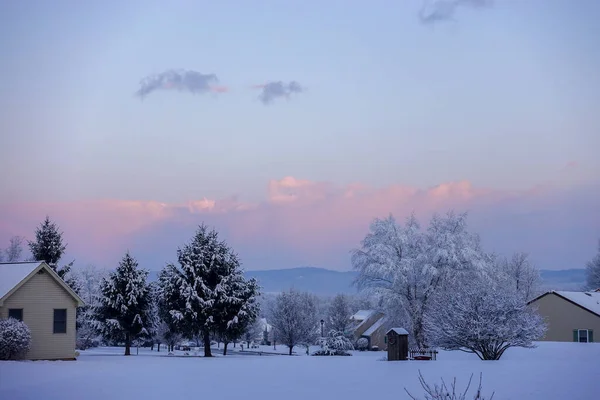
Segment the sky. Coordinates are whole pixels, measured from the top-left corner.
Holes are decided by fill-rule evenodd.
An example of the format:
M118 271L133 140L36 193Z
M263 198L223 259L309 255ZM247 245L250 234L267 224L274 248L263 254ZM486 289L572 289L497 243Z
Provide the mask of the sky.
M434 212L468 211L471 229L481 235L485 248L505 254L526 250L541 269L582 268L595 253L600 235L600 112L600 46L600 2L593 0L496 0L488 7L472 7L479 0L463 0L444 21L426 23L419 18L424 1L275 1L119 1L32 0L0 3L0 188L0 248L15 234L29 239L46 215L58 223L68 244L67 255L78 263L114 267L127 249L147 268L155 271L176 257L176 248L189 240L201 222L214 226L239 253L247 270L316 266L339 270L351 269L349 251L359 246L373 218L394 214L400 220L414 211L425 224ZM215 75L218 81L205 93L158 89L142 99L135 96L143 78L172 69L185 69ZM297 82L303 90L265 104L260 96L266 84Z

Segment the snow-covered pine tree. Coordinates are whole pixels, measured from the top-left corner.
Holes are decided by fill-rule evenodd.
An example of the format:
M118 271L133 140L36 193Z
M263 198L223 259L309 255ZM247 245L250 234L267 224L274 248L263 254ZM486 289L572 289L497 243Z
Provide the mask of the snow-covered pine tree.
M164 304L177 328L178 332L190 338L202 336L204 344L204 357L211 357L210 338L211 333L217 330L219 321L215 306L219 293L223 291L225 282L232 272L232 265L229 261L231 251L225 242L219 239L217 231L202 224L197 230L191 242L178 249L177 253L179 266L169 264L166 268L165 279L169 280L168 284L163 284L162 292Z
M33 261L45 261L61 278L65 279L65 275L69 272L74 262L72 262L59 268L58 263L66 250L66 246L63 242L62 233L55 223L50 220L49 216L46 216L45 220L36 228L34 241L28 241L28 245L32 254Z
M586 285L588 290L595 290L600 289L600 242L599 240L598 252L593 259L588 262L586 266Z
M179 320L176 320L170 310L176 310L183 309L185 306L182 301L182 297L179 290L180 288L177 278L177 270L174 265L169 264L161 270L158 280L157 309L159 320L159 333L160 337L168 346L168 351L171 351L177 341L181 338L183 330Z
M125 342L125 356L130 355L130 350L133 340L142 337L147 337L150 333L152 326L151 292L148 283L146 282L148 271L139 268L136 260L127 252L115 271L111 272L109 278L104 278L100 286L101 296L96 312L97 327L101 330L105 338Z
M213 306L216 325L216 333L222 338L224 345L223 354L226 355L228 343L240 339L247 327L257 319L260 311L260 305L258 299L260 295L260 287L255 279L246 280L241 269L238 256L234 253L230 251L226 262L230 265L228 276L224 276L222 282L217 291L217 296Z
M329 329L346 334L350 325L352 314L351 304L348 296L341 294L337 294L333 299L329 307L327 321Z

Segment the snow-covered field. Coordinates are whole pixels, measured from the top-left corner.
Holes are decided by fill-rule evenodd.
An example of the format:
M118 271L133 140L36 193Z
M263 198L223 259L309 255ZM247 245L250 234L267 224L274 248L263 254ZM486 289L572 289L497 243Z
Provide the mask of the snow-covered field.
M540 343L537 349L510 349L500 361L479 361L475 355L459 352L441 352L437 361L380 362L385 352L356 353L353 357L298 357L232 354L225 357L218 355L212 359L197 357L168 357L165 353L140 349L140 356L122 357L122 349L103 348L86 351L75 362L0 362L0 399L12 400L29 399L59 400L72 399L90 400L145 399L251 399L264 400L285 398L289 400L324 399L364 400L409 398L403 388L422 397L423 392L418 381L419 368L428 382L439 382L441 376L448 381L456 376L459 389L464 388L472 372L474 377L470 393L476 388L479 373L483 371L483 391L488 397L495 390L494 399L589 400L596 398L600 392L600 344L566 343Z

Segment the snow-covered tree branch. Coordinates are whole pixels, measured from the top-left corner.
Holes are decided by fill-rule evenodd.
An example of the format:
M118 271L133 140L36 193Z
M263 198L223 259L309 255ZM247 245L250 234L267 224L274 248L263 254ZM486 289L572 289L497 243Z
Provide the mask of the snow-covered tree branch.
M292 355L293 348L298 345L305 344L312 344L318 336L318 322L315 297L307 293L302 293L292 289L287 292L283 292L278 295L273 304L270 317L270 322L276 331L277 340L289 348L289 355Z
M151 304L152 299L149 285L146 282L148 271L139 269L137 262L128 252L124 257L115 271L111 272L109 277L103 279L100 286L101 296L99 304L96 308L96 325L105 337L125 341L125 355L130 355L130 348L133 340L142 337L150 337L153 326L153 320Z
M419 223L414 215L408 218L403 226L398 224L392 215L385 219L375 219L371 225L370 231L363 240L360 248L352 252L352 265L360 273L356 282L361 290L376 295L390 314L406 321L406 327L411 333L410 339L419 347L424 347L426 343L424 319L435 296L444 290L446 276L455 275L483 268L491 257L482 252L478 236L470 233L467 228L467 215L450 212L444 216L434 215L426 231L422 231Z
M454 291L449 295L438 297L425 318L425 327L431 342L435 345L448 350L459 350L474 353L482 360L498 360L509 347L534 347L533 342L543 336L546 327L541 316L523 300L522 294L515 289L512 280L501 280L492 268L488 271L474 272L465 279L457 278L450 280Z
M598 251L594 258L587 263L586 268L586 285L588 290L593 290L600 289L600 240L598 246Z

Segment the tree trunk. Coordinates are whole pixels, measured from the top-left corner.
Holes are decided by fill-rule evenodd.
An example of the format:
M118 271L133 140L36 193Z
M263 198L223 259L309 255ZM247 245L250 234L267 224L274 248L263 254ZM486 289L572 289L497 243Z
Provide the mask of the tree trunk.
M227 354L227 352L228 342L224 342L223 355L226 356Z
M130 334L128 333L126 334L125 349L125 356L127 356L131 355L130 350L131 345L131 341Z
M161 344L159 342L157 345L157 351L160 352L160 348Z
M210 345L210 335L209 331L204 331L203 335L204 345L204 357L212 357L212 355Z
M289 346L289 354L291 357L292 354L293 346Z

